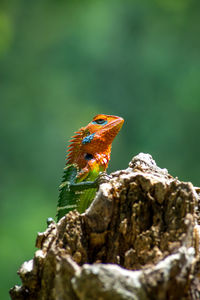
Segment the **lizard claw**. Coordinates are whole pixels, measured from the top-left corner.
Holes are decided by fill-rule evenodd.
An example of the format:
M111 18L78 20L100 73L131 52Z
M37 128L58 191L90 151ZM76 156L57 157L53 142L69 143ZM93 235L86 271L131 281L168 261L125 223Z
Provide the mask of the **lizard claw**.
M97 179L98 185L102 185L101 184L109 182L112 177L106 173L105 172L101 172L103 173L100 173Z

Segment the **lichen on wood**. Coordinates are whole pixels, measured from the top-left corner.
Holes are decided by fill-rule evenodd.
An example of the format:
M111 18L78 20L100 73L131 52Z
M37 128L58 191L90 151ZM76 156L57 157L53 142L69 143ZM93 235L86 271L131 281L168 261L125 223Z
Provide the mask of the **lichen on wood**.
M76 299L86 300L94 299L200 299L200 288L199 275L200 271L199 248L200 190L188 182L182 182L170 175L166 169L160 169L149 154L141 153L132 159L128 168L111 174L108 182L101 184L98 192L93 202L83 215L75 211L70 212L56 224L52 222L44 233L39 233L36 242L37 250L33 259L23 264L19 271L22 282L22 286L15 286L10 292L12 299Z

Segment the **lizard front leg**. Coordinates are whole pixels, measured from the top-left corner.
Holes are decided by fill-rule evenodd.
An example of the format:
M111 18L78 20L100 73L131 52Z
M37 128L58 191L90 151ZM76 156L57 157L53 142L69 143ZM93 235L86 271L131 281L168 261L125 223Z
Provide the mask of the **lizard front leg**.
M111 178L112 177L105 172L101 172L98 176L94 181L84 181L76 183L70 183L69 187L67 188L72 191L76 191L80 190L80 191L91 188L98 188L100 184L108 182Z

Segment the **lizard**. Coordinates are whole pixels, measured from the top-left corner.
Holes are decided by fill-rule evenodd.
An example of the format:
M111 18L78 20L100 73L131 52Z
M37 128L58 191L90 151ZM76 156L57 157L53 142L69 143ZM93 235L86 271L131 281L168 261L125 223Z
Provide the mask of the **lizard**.
M59 198L57 208L57 221L70 211L76 209L79 213L83 213L88 208L94 197L98 188L101 176L105 173L109 163L112 143L114 139L120 130L124 122L123 118L117 116L102 114L97 114L87 126L79 129L75 134L70 141L71 143L68 147L66 161L66 166L64 169L64 173L62 182L59 188Z

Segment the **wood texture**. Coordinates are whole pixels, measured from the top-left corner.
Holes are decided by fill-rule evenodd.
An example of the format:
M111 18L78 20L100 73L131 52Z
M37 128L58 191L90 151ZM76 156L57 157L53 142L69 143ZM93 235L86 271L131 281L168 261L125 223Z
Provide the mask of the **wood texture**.
M94 201L85 213L81 215L75 211L71 212L61 219L58 224L52 223L44 233L39 233L36 242L37 250L33 259L23 264L19 271L19 275L22 281L22 285L13 287L10 292L11 299L43 299L62 300L73 299L77 300L104 299L186 299L200 299L200 281L199 238L200 200L199 189L188 182L182 182L168 174L167 169L160 169L149 154L141 153L132 159L128 168L111 174L111 178L108 182L101 185Z

